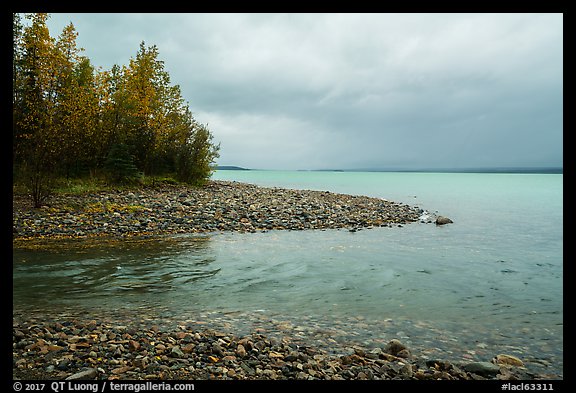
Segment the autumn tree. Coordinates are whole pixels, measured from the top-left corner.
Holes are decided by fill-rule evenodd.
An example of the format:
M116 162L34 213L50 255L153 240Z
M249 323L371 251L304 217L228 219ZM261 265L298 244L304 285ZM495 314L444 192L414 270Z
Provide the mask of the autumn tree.
M213 164L215 160L219 157L219 146L212 143L213 136L205 125L193 122L189 130L185 143L179 145L177 149L176 162L176 169L177 179L183 182L200 185L211 176L215 168Z
M172 85L156 46L146 47L142 41L135 57L130 59L128 66L115 65L108 71L95 68L77 45L77 33L73 24L68 24L56 39L51 37L46 24L48 14L26 14L31 23L25 27L19 14L13 14L13 169L30 189L36 206L40 206L49 195L53 179L57 176L73 177L89 171L93 173L102 168L112 182L123 181L138 174L175 173L182 182L200 184L212 174L214 160L218 157L219 145L213 144L210 131L194 119L178 85Z
M117 80L118 88L114 89L116 119L121 119L116 134L116 143L122 143L132 147L130 151L139 170L145 173L150 174L175 171L179 180L190 183L200 183L211 175L213 163L218 156L219 146L212 144L212 135L206 126L199 125L194 119L178 85L171 85L169 73L164 69L164 62L159 59L159 52L156 46L146 47L144 42L142 42L135 58L131 59L128 67L122 69L122 76ZM120 71L117 67L116 74Z
M96 163L94 144L100 140L96 134L99 111L99 104L94 82L94 69L87 57L81 56L82 48L78 48L76 44L77 33L72 23L66 26L56 42L53 60L58 79L56 100L57 104L56 118L57 128L54 136L60 141L62 154L60 166L68 178L72 173L77 174L83 167L87 168Z
M123 77L124 69L115 64L110 71L105 70L95 73L95 80L96 92L98 96L99 108L99 112L97 130L99 138L99 143L93 146L97 149L95 155L104 159L100 161L100 164L104 163L113 146L119 144L125 144L126 140L124 126L126 116L129 111L125 108L126 104L125 93L123 87ZM122 148L121 151L126 149Z
M39 207L50 194L51 186L60 155L60 143L54 136L56 128L55 120L57 87L58 78L53 61L55 53L54 40L50 37L46 22L48 15L39 13L30 16L31 24L23 30L21 38L21 51L18 70L20 74L15 78L19 80L18 85L14 87L17 91L13 96L18 97L15 106L17 111L13 134L16 152L15 156L21 174L32 195L35 207Z
M125 94L125 107L127 111L123 125L125 129L125 143L135 148L133 152L136 160L136 165L144 172L149 174L153 172L152 158L159 135L162 131L163 113L162 91L169 83L169 77L163 66L163 62L158 59L158 49L154 46L146 48L143 41L135 58L130 59L130 62L124 73L123 90Z
M12 82L13 101L13 106L12 110L13 118L12 133L13 131L13 164L18 158L19 148L19 143L21 142L20 133L20 117L22 114L22 91L23 75L22 66L23 52L22 48L23 30L23 26L20 14L14 13L13 16L13 53L12 57L13 61Z

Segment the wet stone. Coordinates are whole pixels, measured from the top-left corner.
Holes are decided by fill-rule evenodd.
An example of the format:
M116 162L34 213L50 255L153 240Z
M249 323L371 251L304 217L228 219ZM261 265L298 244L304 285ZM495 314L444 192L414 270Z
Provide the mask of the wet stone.
M76 380L95 379L98 374L98 370L94 368L74 373L66 378L64 379L69 380Z
M493 360L494 363L500 365L524 367L524 363L517 357L511 355L503 354L498 354Z
M535 350L518 344L509 337L493 346L489 337L481 337L487 348L478 347L477 333L473 328L457 337L434 325L421 321L371 320L354 316L324 320L323 316L312 315L299 318L240 312L228 314L215 311L200 312L191 319L149 311L118 310L87 312L86 322L71 310L46 314L45 309L20 311L13 312L13 379L60 379L95 368L99 379L239 379L379 379L437 379L454 380L483 379L506 380L529 379L561 379L562 357L544 356L538 341L534 345ZM402 350L411 353L409 357L401 357ZM100 340L103 334L108 340Z
M484 376L493 376L500 372L500 367L492 363L488 362L473 362L462 365L462 367L465 371L479 375Z

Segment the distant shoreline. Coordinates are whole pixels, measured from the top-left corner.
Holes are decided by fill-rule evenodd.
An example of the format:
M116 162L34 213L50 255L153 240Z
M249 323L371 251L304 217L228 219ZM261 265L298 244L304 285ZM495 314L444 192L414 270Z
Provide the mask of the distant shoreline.
M426 173L469 173L522 174L563 174L563 167L495 167L493 168L463 168L459 169L449 168L421 169L396 168L382 169L373 169L369 168L363 169L300 169L295 171L304 172L373 172ZM219 166L216 170L247 171L275 171L272 169L260 169L246 168L235 166Z

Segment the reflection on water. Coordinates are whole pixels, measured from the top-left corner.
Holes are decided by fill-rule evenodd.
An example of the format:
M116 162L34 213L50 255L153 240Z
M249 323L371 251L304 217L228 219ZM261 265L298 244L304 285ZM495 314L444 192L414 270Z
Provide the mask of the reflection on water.
M462 243L462 238L439 239L442 233L431 226L415 225L393 231L382 229L351 234L346 231L274 232L259 234L221 234L197 236L176 236L153 239L135 239L112 242L92 241L60 241L40 249L31 248L14 250L13 265L14 304L23 307L27 305L59 306L77 304L88 307L114 308L129 305L167 308L175 314L208 310L229 311L263 310L293 314L360 315L382 319L392 317L473 321L483 324L515 323L557 326L562 325L562 287L550 284L561 281L561 271L556 264L544 262L537 254L501 258L506 249L484 250L480 253Z
M15 250L13 268L14 302L19 303L42 303L106 301L126 302L131 296L157 295L191 285L196 281L213 276L221 269L212 267L216 257L209 250L209 237L203 236L183 239L176 237L157 239L133 239L105 242L95 240L85 241L73 240L43 245L41 251L33 248Z
M347 231L274 232L255 234L227 234L172 236L153 239L133 239L118 241L61 241L15 249L13 255L13 304L16 313L52 316L67 314L97 318L108 315L145 316L150 320L200 320L203 324L212 323L201 315L220 315L238 331L241 323L264 326L273 319L317 326L321 329L331 329L339 323L342 327L338 335L354 341L369 342L385 333L378 328L354 324L348 328L340 322L353 319L364 325L371 320L376 327L384 322L396 331L385 332L401 338L408 332L415 344L432 343L436 334L432 329L428 338L409 331L410 322L428 321L436 329L445 329L447 337L464 348L473 348L479 341L489 345L485 351L499 351L505 346L520 351L519 355L543 356L552 364L561 365L562 349L562 287L554 284L561 282L562 270L552 257L548 262L538 253L524 255L521 250L510 252L508 245L478 252L475 241L467 244L458 236L447 237L431 225L415 225L395 230L373 229L352 234Z

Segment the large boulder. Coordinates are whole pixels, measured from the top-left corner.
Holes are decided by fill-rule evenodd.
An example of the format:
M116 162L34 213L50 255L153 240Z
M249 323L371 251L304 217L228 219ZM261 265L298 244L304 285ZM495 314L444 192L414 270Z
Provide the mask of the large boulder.
M442 216L438 216L435 221L436 225L443 225L451 223L453 223L453 221L449 218Z

